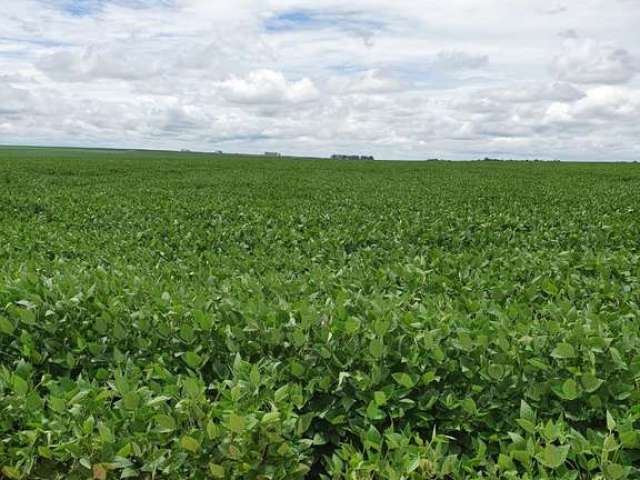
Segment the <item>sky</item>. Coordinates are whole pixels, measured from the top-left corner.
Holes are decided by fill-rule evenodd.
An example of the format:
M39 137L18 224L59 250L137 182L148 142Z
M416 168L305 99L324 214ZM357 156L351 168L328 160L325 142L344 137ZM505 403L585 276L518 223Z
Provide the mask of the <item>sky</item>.
M0 18L0 144L86 146L240 152L280 151L284 154L326 156L334 153L371 155L387 159L452 159L497 158L640 161L640 0L285 0L5 0Z

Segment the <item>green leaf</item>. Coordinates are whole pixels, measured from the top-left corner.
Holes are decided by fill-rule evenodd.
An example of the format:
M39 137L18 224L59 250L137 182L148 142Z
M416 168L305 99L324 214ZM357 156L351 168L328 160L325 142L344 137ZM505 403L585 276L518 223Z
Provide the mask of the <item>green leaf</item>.
M20 470L14 467L7 466L3 466L5 467L2 467L2 474L11 480L20 480L24 477L23 476Z
M153 406L164 403L172 399L170 398L172 397L164 396L159 396L149 400L146 404L148 406Z
M116 454L116 456L124 458L128 458L131 455L132 449L131 443L128 443L120 449Z
M206 331L211 329L214 323L214 319L208 314L200 310L194 312L194 318L198 323L201 329Z
M184 354L184 360L187 365L191 368L195 370L199 368L201 365L202 361L202 357L196 353L192 351L189 351Z
M116 372L114 380L115 385L117 390L121 395L125 395L126 393L130 391L130 386L125 376L118 372Z
M610 412L607 409L606 415L606 419L607 427L610 432L615 430L617 425L617 424Z
M389 330L390 324L388 320L381 319L376 321L375 321L373 325L373 330L375 334L379 337L384 337L384 336Z
M536 358L532 358L527 361L527 363L540 370L547 370L549 369L549 365L540 359Z
M289 393L289 389L288 385L285 385L276 390L274 394L274 401L278 403L283 401L288 397Z
M0 333L8 335L12 335L15 330L15 326L8 319L3 316L0 315Z
M466 352L471 352L474 348L474 343L470 336L466 332L461 332L458 336L456 343L458 348Z
M404 461L402 467L406 473L412 473L419 468L421 459L420 455L416 452L410 452L404 457Z
M371 424L367 433L366 439L368 444L376 450L380 450L382 447L382 437L379 431Z
M436 346L430 351L431 356L439 363L442 363L446 357L445 353L444 352L440 347Z
M556 346L556 348L552 351L551 356L557 359L571 359L576 357L576 353L574 348L571 344L567 343L561 343Z
M280 419L280 412L276 411L270 411L272 412L265 413L262 418L261 421L262 424L266 424L277 423Z
M531 461L531 455L525 450L515 450L511 452L512 457L523 465L523 466L528 467L528 466Z
M516 421L521 428L527 432L532 434L536 432L536 424L529 420L522 418L518 418L520 419L516 419Z
M29 386L28 382L18 375L13 375L13 380L12 382L14 391L17 395L25 397L29 390Z
M439 377L437 377L435 372L432 370L423 374L421 379L424 384L428 385L436 380L439 380Z
M383 412L379 409L375 401L372 400L368 405L367 409L366 410L367 417L372 420L380 420L384 418L385 418L385 416Z
M505 369L503 365L494 363L488 366L487 372L490 377L495 380L501 380L505 374Z
M98 423L98 430L100 438L104 443L111 444L114 442L114 438L110 428L105 424L103 422L99 422L101 423Z
M241 433L245 430L245 426L246 422L244 417L234 413L229 416L228 425L230 430L235 433Z
M614 463L610 463L605 466L604 471L605 471L607 480L618 480L622 478L627 474L626 469L622 465Z
M511 471L516 469L515 465L510 457L504 454L500 454L498 458L498 464L499 468L503 471Z
M209 471L213 478L217 478L224 479L226 475L225 469L222 465L211 463L209 465Z
M369 345L369 351L371 355L375 358L380 358L384 355L384 351L385 351L384 345L381 340L380 340L376 338L372 339Z
M124 395L122 400L124 408L131 411L138 409L140 403L140 399L139 394L135 391L130 391Z
M66 409L66 402L64 399L51 396L50 396L47 401L48 404L50 409L58 413L63 413Z
M276 452L279 456L283 456L289 453L290 449L288 444L286 443L282 443L278 448L276 451Z
M305 373L306 369L300 362L293 360L290 364L291 371L293 375L299 378L303 377Z
M603 381L592 374L588 373L582 375L581 380L582 385L585 391L589 393L592 393L599 389L603 382Z
M477 407L475 402L472 398L468 397L461 402L461 405L464 411L470 415L475 415L477 412Z
M20 317L20 321L30 326L35 324L36 322L36 316L34 312L32 310L28 309L21 309L17 311L18 316Z
M159 414L154 417L156 426L156 430L161 433L168 433L172 432L176 429L176 425L175 421L171 416L164 414Z
M537 456L538 461L548 468L552 469L556 469L563 465L567 458L570 447L569 445L564 445L559 447L548 444L541 453L541 454Z
M259 386L261 382L261 375L259 370L254 364L251 369L250 373L249 378L250 383L254 386Z
M615 451L619 449L619 445L615 438L614 434L610 434L605 437L603 444L603 449L604 451L611 452Z
M402 386L409 389L413 388L415 384L411 376L406 373L402 372L398 373L394 373L392 376L395 381Z
M374 400L377 406L383 406L387 403L387 399L386 394L382 391L377 391L375 392L374 393Z
M349 317L345 322L344 327L347 334L352 335L356 333L357 333L360 328L360 322L357 318Z
M195 453L196 452L200 449L200 444L197 440L190 436L183 436L180 441L180 445L182 448Z
M567 379L564 383L562 387L562 391L565 399L571 400L575 400L579 396L578 387L576 381L572 379Z
M520 413L520 418L523 419L530 421L535 423L536 421L537 416L535 412L527 402L523 400L521 400Z
M626 431L624 432L620 432L619 435L620 441L624 448L629 449L640 449L640 433L636 431Z
M132 468L128 467L129 468L124 468L120 474L120 479L133 478L139 478L140 476L140 472Z
M202 392L202 387L198 378L188 377L183 379L183 390L186 395L192 398L197 398Z
M207 435L210 440L216 439L220 434L220 430L219 426L211 421L207 424Z

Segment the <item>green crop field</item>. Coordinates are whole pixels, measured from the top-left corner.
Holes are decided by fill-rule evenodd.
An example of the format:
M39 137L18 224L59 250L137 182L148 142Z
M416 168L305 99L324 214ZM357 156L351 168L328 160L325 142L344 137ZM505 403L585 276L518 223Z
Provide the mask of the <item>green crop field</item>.
M0 151L0 478L7 479L223 479L469 479L473 478L640 479L640 165L518 162L362 162L127 151L7 148Z

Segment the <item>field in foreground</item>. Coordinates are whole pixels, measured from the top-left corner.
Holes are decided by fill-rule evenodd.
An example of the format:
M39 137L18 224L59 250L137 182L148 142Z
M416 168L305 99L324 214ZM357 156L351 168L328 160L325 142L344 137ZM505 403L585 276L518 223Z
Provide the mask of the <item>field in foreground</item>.
M282 160L161 153L26 149L3 149L0 158L0 479L220 478L293 479L635 478L640 476L640 168L634 164L455 163L415 163Z

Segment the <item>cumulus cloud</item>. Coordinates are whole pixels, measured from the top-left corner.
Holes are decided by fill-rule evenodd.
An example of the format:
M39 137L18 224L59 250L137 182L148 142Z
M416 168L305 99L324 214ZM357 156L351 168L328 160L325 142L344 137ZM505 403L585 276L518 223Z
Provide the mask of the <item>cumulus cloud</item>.
M552 71L556 78L563 81L585 84L616 84L629 82L639 70L638 60L626 49L589 39L569 38L565 41L563 53L555 57L552 64Z
M583 141L590 142L597 139L603 143L607 143L607 139L611 134L623 138L628 135L639 133L634 121L640 114L640 92L629 90L623 87L601 86L590 90L586 96L578 102L571 104L555 102L548 106L539 123L540 129L546 133L560 130L564 132L569 132L573 135L583 135ZM618 125L618 127L607 131L613 125ZM624 148L624 145L617 145L617 149Z
M564 13L568 11L568 7L564 4L563 4L555 3L557 4L553 4L546 7L541 10L544 14L551 15L556 15Z
M318 91L311 79L305 78L295 81L288 81L281 72L265 69L250 72L244 79L234 76L220 83L218 87L224 98L229 101L236 103L255 104L302 103L312 101L318 97Z
M450 70L473 69L479 68L485 66L489 63L489 56L487 55L469 53L462 51L450 50L448 51L441 51L433 58L431 62L434 68L440 70Z
M605 122L610 119L626 121L634 121L640 118L640 91L622 87L608 86L600 86L589 91L587 96L573 107L574 113L579 116L587 116Z
M81 50L61 50L42 56L36 64L38 68L55 79L66 81L83 81L96 79L147 80L161 72L161 64L158 58L150 59L143 56L137 56L134 52L127 49L126 42L112 46L99 46L93 45Z
M337 93L361 93L380 94L398 92L409 87L401 81L390 77L384 74L378 69L370 69L361 74L352 75L337 77L333 77L327 82L327 86L330 91Z
M18 114L19 113L28 111L32 100L31 94L28 90L11 87L11 85L0 83L0 115L6 116Z
M482 94L487 98L497 101L512 103L528 103L550 101L571 102L576 101L584 97L585 93L575 85L564 82L543 83L527 82L529 83L515 84L506 88L482 90Z

